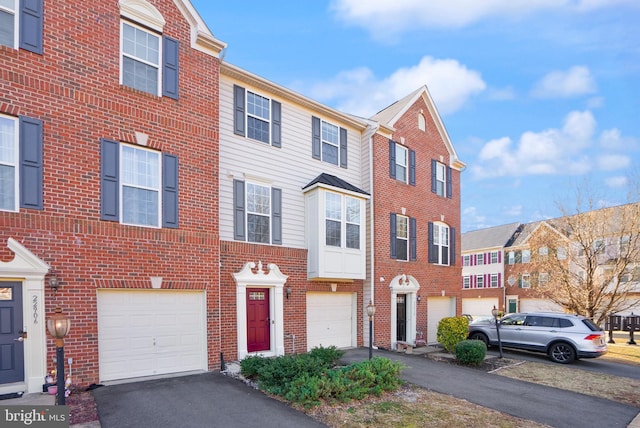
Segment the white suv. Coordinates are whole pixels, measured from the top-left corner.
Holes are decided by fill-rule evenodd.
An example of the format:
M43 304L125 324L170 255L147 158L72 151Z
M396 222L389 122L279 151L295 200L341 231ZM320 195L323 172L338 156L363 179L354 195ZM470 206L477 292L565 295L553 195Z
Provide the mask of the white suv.
M499 321L502 346L546 353L554 362L566 364L580 358L595 358L605 354L607 350L605 333L589 319L582 316L557 313L520 313L510 314L504 317ZM483 341L487 346L498 345L498 341L495 320L483 318L470 323L468 338Z

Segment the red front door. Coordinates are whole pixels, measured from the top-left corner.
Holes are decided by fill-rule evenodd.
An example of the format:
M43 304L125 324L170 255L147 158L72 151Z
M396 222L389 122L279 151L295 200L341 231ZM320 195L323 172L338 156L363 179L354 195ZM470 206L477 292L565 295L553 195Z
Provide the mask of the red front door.
M247 348L248 352L256 352L270 350L270 330L269 299L269 288L247 288L247 300L246 304L247 310Z

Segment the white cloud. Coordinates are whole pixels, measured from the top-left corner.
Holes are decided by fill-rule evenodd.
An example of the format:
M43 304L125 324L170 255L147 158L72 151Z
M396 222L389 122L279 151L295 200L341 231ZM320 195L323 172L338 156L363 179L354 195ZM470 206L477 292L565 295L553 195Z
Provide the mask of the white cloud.
M398 0L394 1L382 0L332 0L330 8L338 18L348 23L369 29L374 36L381 38L385 35L400 33L417 28L459 28L493 17L503 18L520 17L541 11L550 10L586 12L618 4L633 4L634 0L529 0L525 1L503 0Z
M371 70L365 67L341 72L329 81L313 85L310 90L304 90L310 97L352 114L368 117L426 84L441 114L445 115L460 109L472 96L485 90L486 84L479 73L452 59L436 59L425 55L417 65L398 69L390 75L378 80Z
M601 156L598 160L598 165L599 169L603 170L608 171L616 170L626 168L631 165L631 160L629 156L623 155L610 154Z
M602 148L609 149L628 150L637 148L638 142L637 140L631 137L623 137L620 132L620 130L616 128L612 128L602 132L599 141Z
M591 112L587 111L582 112L574 111L567 114L562 128L556 129L549 129L538 132L528 131L523 133L516 144L510 137L504 137L492 140L486 143L479 152L476 164L469 167L475 177L479 179L504 176L546 175L563 174L577 175L586 173L592 169L592 163L587 155L583 152L592 145L592 141L596 126L596 122Z
M595 81L589 69L583 66L575 66L566 71L554 71L549 73L536 83L531 92L534 97L541 98L567 98L596 92L596 86Z
M513 205L515 206L505 207L504 208L502 212L507 216L518 217L522 215L523 210L523 206L521 205Z
M608 187L613 188L620 188L625 187L628 183L628 178L624 176L613 176L615 177L610 177L605 179L605 183Z

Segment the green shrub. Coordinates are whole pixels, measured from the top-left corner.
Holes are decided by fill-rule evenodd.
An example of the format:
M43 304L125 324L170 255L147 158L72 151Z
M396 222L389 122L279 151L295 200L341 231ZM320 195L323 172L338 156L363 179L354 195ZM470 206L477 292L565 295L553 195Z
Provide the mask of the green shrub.
M347 402L354 399L362 399L369 395L379 395L383 392L397 389L403 383L398 376L402 367L401 363L378 357L341 368L333 368L344 353L333 347L328 348L317 348L306 354L281 356L276 358L248 357L241 362L242 373L245 377L250 375L257 380L260 389L280 396L292 402L308 407L320 404L323 400L330 402Z
M468 320L464 317L448 317L440 320L437 331L437 339L447 351L453 353L455 349L455 345L466 338L468 334Z
M269 363L269 360L261 356L254 355L256 356L249 356L242 360L240 363L241 374L246 378L251 379L256 379L260 370L264 365Z
M486 355L487 348L484 342L477 340L464 340L455 345L455 353L457 360L466 365L478 365L482 363Z
M339 350L334 346L330 347L316 347L312 349L309 353L310 357L317 358L324 363L322 364L330 367L335 365L346 352Z

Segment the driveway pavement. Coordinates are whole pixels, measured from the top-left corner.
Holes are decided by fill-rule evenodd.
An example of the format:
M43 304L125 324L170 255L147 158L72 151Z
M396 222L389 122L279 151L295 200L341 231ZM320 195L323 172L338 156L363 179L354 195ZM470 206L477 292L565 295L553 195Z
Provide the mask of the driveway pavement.
M319 427L323 425L281 402L268 397L237 379L218 373L206 373L195 375L102 387L94 391L103 428L150 427L235 427L252 428ZM559 428L627 427L637 415L640 409L603 399L520 381L469 368L432 360L420 355L409 355L375 349L374 356L381 356L402 362L406 366L401 375L404 380L428 389L453 396L518 417L535 421ZM368 359L368 348L347 350L343 360L346 364Z

